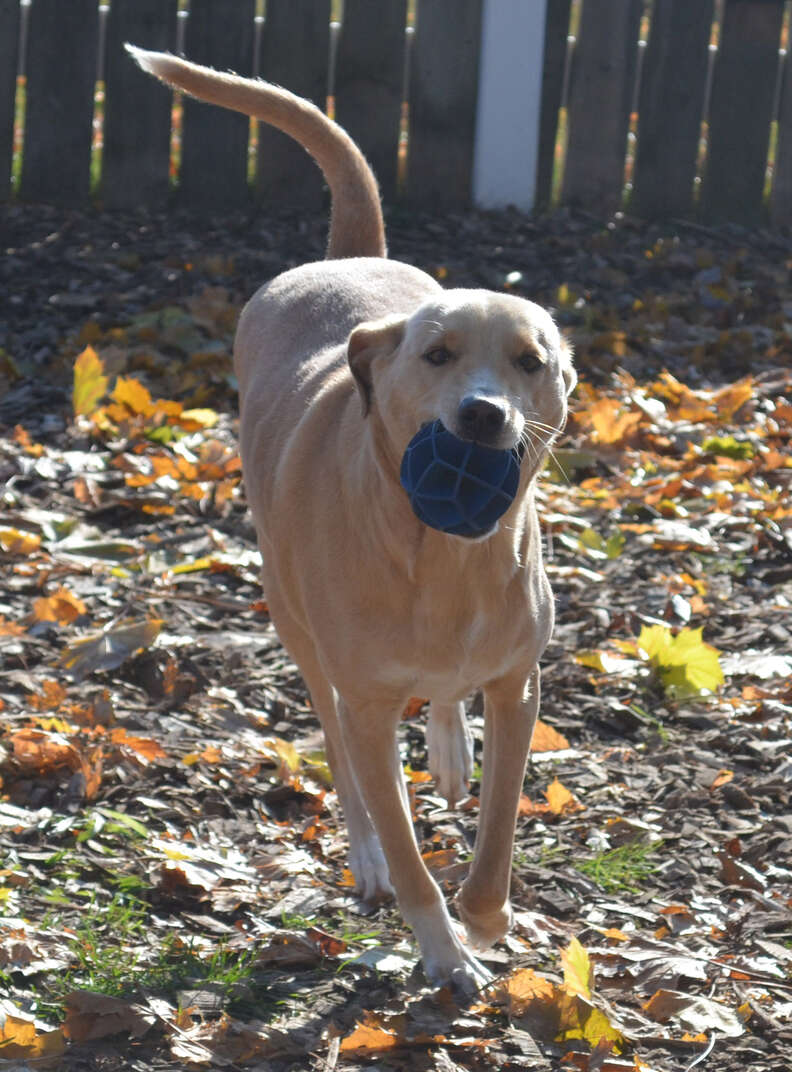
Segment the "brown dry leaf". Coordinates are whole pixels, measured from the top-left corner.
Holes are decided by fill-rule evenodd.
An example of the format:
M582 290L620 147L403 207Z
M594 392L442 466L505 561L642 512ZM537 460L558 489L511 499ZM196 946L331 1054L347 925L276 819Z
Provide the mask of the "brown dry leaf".
M157 1018L149 1011L120 999L92 992L76 991L66 996L67 1015L62 1030L70 1041L80 1043L122 1033L138 1038L145 1034Z
M33 621L53 621L62 626L69 625L79 618L87 615L87 607L81 600L62 586L52 596L35 599L33 613Z
M0 1062L26 1061L36 1061L36 1067L49 1068L63 1054L66 1044L63 1033L60 1029L49 1031L39 1031L35 1024L31 1021L4 1014L0 1010Z
M683 1027L696 1033L716 1031L730 1037L736 1037L744 1033L744 1024L738 1015L726 1006L702 996L660 989L643 1006L644 1011L657 1022L664 1023L674 1016Z
M25 627L15 622L10 621L3 616L0 616L0 636L18 636L23 634L26 632Z
M743 379L722 388L716 392L713 399L719 416L722 420L730 420L738 410L754 396L753 378L749 375Z
M570 745L567 739L559 732L539 718L537 718L531 742L531 752L547 752L568 749Z
M69 673L76 682L82 681L88 674L100 670L111 670L121 665L136 651L151 645L158 635L164 623L159 619L146 619L141 621L121 621L97 634L92 634L73 643L61 652L57 664Z

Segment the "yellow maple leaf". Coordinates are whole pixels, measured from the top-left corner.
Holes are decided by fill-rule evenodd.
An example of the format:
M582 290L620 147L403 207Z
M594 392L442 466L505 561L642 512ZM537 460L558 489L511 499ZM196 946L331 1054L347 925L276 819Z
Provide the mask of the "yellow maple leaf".
M568 947L561 951L561 959L564 969L564 984L568 991L586 998L591 998L591 987L593 976L593 970L588 953L576 937L572 937Z
M72 401L74 414L88 416L96 410L99 402L106 393L109 379L104 375L104 364L93 348L89 346L75 359Z

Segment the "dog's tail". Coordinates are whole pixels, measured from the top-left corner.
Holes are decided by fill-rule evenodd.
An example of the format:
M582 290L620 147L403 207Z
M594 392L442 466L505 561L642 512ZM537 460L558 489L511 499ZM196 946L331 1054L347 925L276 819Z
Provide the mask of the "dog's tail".
M127 49L142 68L168 84L202 100L240 112L268 123L291 136L309 152L322 171L331 191L331 215L327 255L329 259L367 256L386 257L384 227L377 182L364 156L346 132L312 103L272 84L223 73L192 63L169 54L147 51L127 44Z

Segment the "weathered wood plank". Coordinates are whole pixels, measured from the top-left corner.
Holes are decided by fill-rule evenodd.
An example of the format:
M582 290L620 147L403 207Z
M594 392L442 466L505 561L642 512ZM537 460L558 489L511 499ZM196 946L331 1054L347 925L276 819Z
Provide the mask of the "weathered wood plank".
M792 226L792 66L790 62L790 51L786 55L781 94L779 116L777 149L771 197L771 220L777 226Z
M763 196L783 12L783 0L726 0L718 53L715 64L710 105L708 149L701 201L703 217L712 220L729 220L746 224L757 224L763 216Z
M714 0L655 0L640 89L638 141L633 181L633 207L640 215L651 216L688 215L692 206L696 163L704 101Z
M7 199L11 188L11 175L13 151L16 83L17 77L19 29L20 11L19 0L0 0L0 201Z
M536 190L536 208L541 209L550 205L559 113L567 51L567 41L569 29L570 0L547 0L544 42L544 57Z
M420 0L412 52L409 93L409 128L407 193L410 200L421 205L450 207L467 205L471 198L482 10L481 0Z
M184 101L180 198L192 207L221 209L245 204L249 200L248 169L249 119L243 115L207 105L186 97ZM254 30L255 0L192 0L185 33L185 55L192 61L245 75L252 74Z
M374 169L384 199L394 199L397 183L398 144L403 94L405 33L407 6L406 0L389 0L385 3L373 3L369 0L345 0L336 64L335 95L335 117L360 147Z
M25 200L64 205L80 205L89 199L92 134L98 39L98 0L37 0L31 7L26 65L26 109L21 184L21 195Z
M268 0L262 37L260 73L264 78L311 100L324 111L326 106L330 40L330 0ZM256 181L256 193L270 201L280 200L307 208L318 208L324 201L324 186L321 174L302 149L290 138L266 124L259 124Z
M584 2L571 73L568 115L568 144L563 182L563 199L568 203L580 205L598 212L609 212L618 208L622 199L627 135L637 62L637 43L642 4L640 0L611 0L606 4Z
M128 208L160 205L167 199L169 184L172 94L166 87L139 69L124 49L124 43L130 42L144 48L161 51L174 50L176 41L177 0L113 0L108 17L105 60L105 104L102 197L107 208Z

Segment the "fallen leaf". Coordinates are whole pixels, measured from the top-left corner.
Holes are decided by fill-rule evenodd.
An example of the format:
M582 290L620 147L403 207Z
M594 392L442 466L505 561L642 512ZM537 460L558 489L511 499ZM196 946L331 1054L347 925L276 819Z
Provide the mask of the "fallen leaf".
M74 380L72 398L73 411L76 416L90 416L98 406L99 402L106 393L109 379L104 375L104 364L92 347L88 346L75 360L74 371Z

